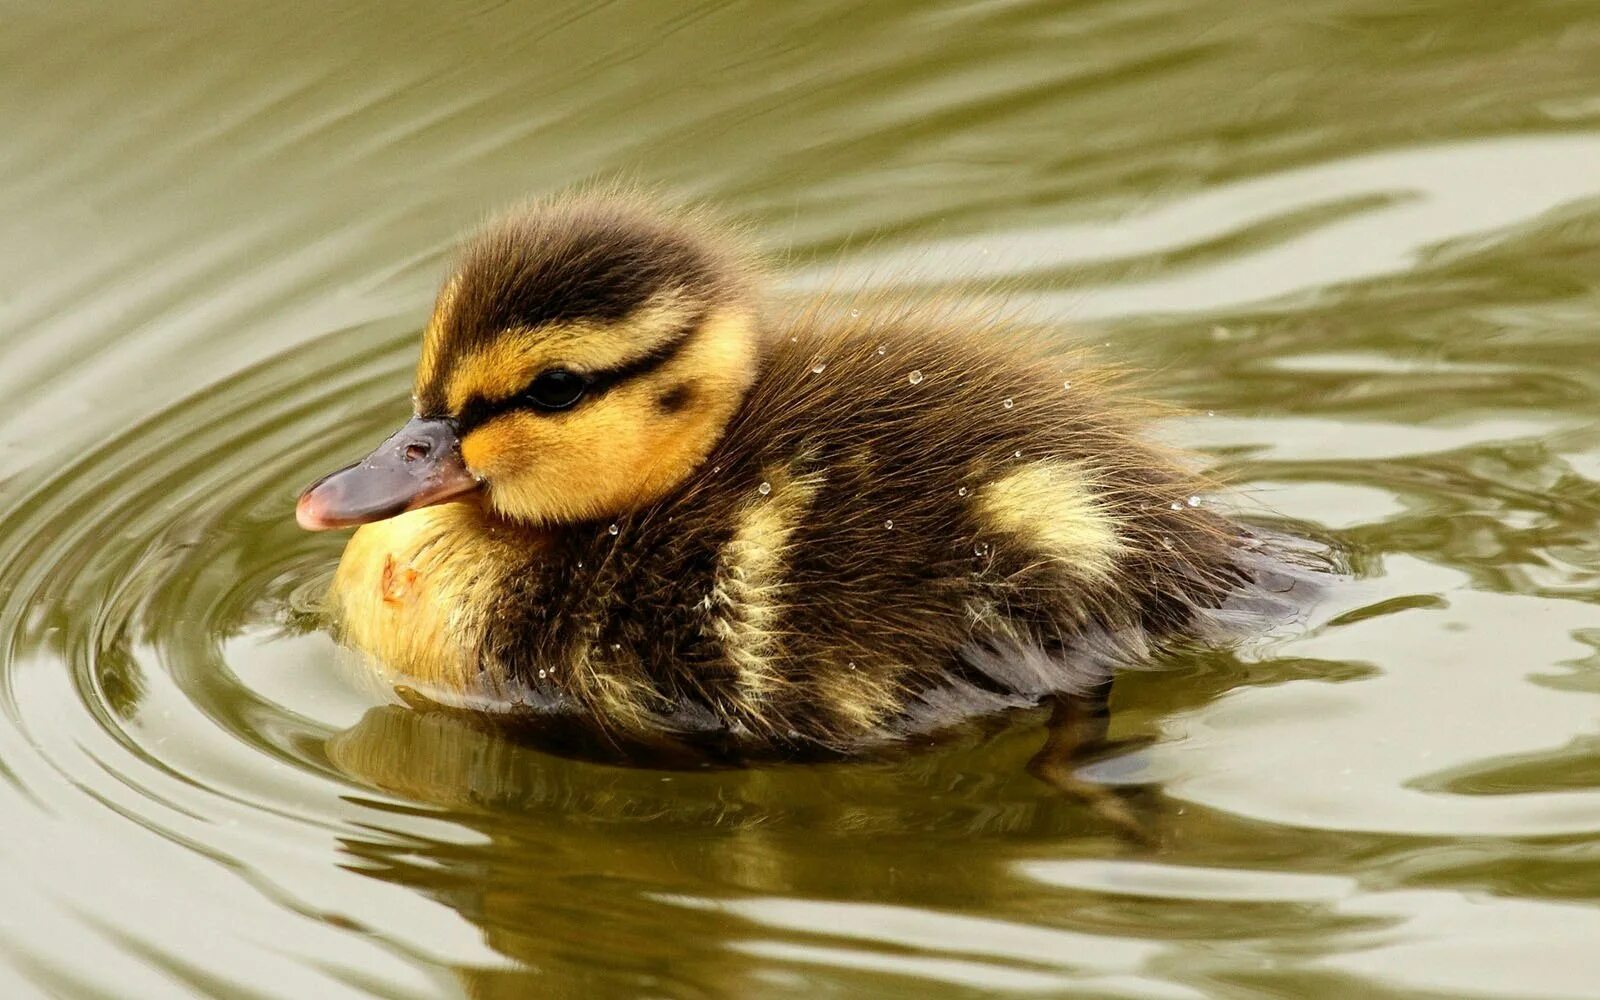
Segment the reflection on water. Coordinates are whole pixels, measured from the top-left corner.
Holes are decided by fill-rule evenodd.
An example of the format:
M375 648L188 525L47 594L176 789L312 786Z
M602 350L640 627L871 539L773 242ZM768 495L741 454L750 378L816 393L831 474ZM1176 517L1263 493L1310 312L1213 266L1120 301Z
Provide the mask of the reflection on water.
M252 13L167 0L88 13L65 4L12 12L0 41L0 256L0 391L0 765L1 991L7 996L816 996L1597 996L1600 571L1600 14L1578 4L1530 3L1501 18L1461 5L1213 3L789 4L627 2L539 9L464 1L430 7L285 5ZM1304 628L1126 676L1112 695L1111 736L1133 746L1081 770L1131 797L1157 827L1143 846L1025 773L1041 737L1037 717L892 761L731 771L650 771L554 758L452 717L394 706L354 678L308 616L341 542L296 531L290 513L294 488L379 437L403 411L417 331L451 238L494 204L588 176L619 172L718 201L770 242L796 295L834 284L1013 292L1032 310L1150 371L1152 390L1195 411L1162 432L1213 457L1255 520L1295 523L1337 544L1357 574Z

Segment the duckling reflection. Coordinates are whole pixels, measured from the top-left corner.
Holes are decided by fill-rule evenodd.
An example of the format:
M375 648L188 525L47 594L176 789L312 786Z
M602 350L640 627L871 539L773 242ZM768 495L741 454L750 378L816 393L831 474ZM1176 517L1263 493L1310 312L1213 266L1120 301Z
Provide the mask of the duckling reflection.
M381 816L372 821L373 835L342 842L362 872L434 897L478 926L492 949L518 962L519 970L458 969L470 996L744 996L764 993L755 963L738 947L759 930L693 901L753 896L894 901L910 906L971 906L1013 883L1005 869L1015 860L1066 844L1100 855L1135 849L1087 812L1034 783L1022 769L1037 740L1018 728L1013 739L967 739L940 753L898 756L893 762L675 772L574 762L521 745L474 713L384 705L327 743L328 759L358 782L429 807L482 837L478 843L427 843L409 835L383 836ZM918 863L918 859L961 857L958 865ZM899 873L886 857L908 861Z
M572 719L619 746L662 748L682 736L727 758L852 756L919 738L963 721L1097 690L1118 667L1275 610L1276 546L1200 501L1206 483L1140 434L1149 409L1112 388L1112 379L1040 332L990 318L889 305L832 316L820 307L785 319L762 297L750 254L698 216L664 212L629 196L585 195L537 204L494 223L468 245L426 328L415 384L416 416L365 460L312 485L298 502L299 523L314 530L360 525L342 557L330 601L345 642L368 653L390 683L450 702L559 727Z

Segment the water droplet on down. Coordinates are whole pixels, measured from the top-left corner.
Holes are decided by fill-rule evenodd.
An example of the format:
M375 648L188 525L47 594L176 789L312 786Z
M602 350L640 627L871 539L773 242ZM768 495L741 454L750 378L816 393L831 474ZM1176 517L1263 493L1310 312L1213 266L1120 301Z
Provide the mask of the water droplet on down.
M958 496L963 497L967 496L969 492L968 488L964 487L958 487Z
M770 494L772 489L770 482L766 481L762 481L757 488L759 493L764 496Z
M892 530L894 526L894 523L892 519L889 519L884 522L885 529Z
M1005 398L1002 403L1003 408L1008 410L1013 408L1014 404L1013 400L1010 398Z
M908 375L908 380L911 385L918 385L923 379L923 374L918 370L914 370Z
M619 532L619 526L615 523L609 524L608 531L609 535L616 536Z
M826 363L822 362L817 362L811 369L811 374L822 374L826 367Z

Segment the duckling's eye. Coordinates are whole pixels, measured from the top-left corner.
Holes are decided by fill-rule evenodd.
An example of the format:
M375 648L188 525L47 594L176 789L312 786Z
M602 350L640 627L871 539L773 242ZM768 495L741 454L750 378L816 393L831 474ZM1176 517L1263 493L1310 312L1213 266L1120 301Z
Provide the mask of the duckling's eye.
M537 377L523 394L523 400L535 407L550 411L566 409L576 403L582 396L587 386L586 378L572 372L558 369L545 372Z

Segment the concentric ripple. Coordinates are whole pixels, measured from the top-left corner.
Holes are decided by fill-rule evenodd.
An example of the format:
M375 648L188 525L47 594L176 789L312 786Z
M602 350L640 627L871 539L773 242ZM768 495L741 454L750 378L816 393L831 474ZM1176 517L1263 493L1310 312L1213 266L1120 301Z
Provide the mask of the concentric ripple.
M308 464L361 436L386 418L397 374L410 362L410 338L389 324L349 330L289 356L241 372L211 390L140 422L91 451L11 488L0 546L0 577L9 583L0 602L0 627L9 640L4 692L6 759L15 786L40 812L64 822L91 801L188 855L175 868L130 858L125 867L136 875L160 871L169 892L185 893L215 874L196 869L196 860L238 871L273 829L290 832L271 850L301 853L295 841L329 828L338 794L337 773L320 754L330 723L261 697L229 667L231 646L289 634L293 592L325 578L331 553L327 541L300 535L284 517L291 483ZM193 937L230 924L225 912L199 906L164 927L141 920L145 896L76 895L72 881L50 878L36 887L54 905L105 929L168 974L193 959ZM46 983L84 974L57 949L74 947L70 936L38 941L18 958L36 966ZM237 977L267 956L238 954L246 936L219 951L210 970L191 969L181 976ZM274 903L310 913L287 886L258 885ZM296 963L284 972L322 995L330 986ZM361 415L330 436L327 421L340 413Z

